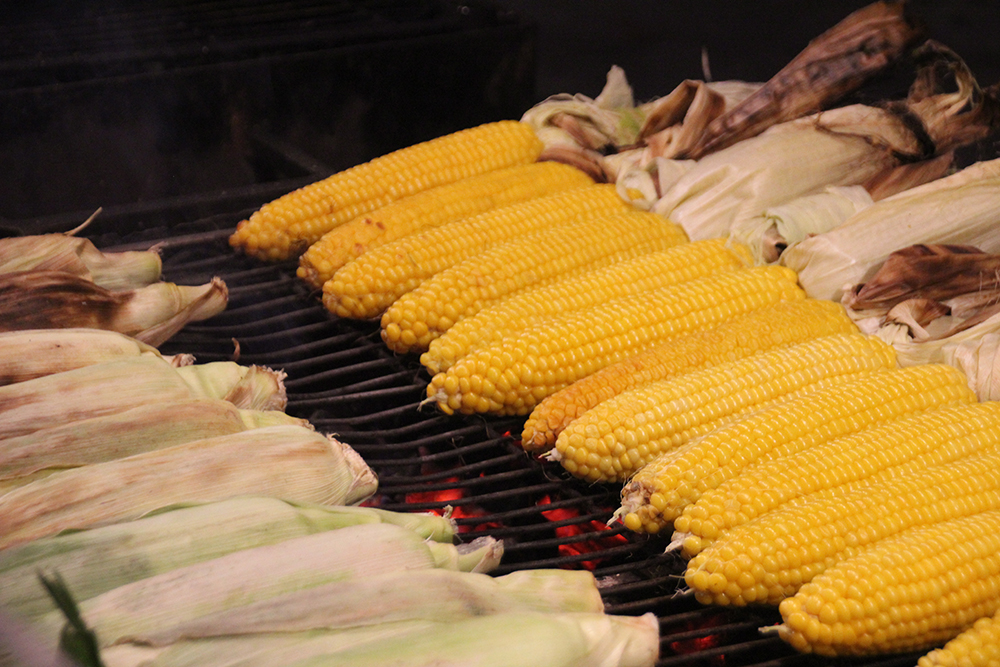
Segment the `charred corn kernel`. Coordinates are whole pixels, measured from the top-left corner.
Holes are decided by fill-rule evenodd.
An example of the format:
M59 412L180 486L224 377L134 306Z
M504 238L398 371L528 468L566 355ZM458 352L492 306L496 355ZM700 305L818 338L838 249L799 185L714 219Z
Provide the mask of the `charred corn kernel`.
M687 507L675 522L678 544L682 541L686 555L693 556L731 529L801 497L824 493L836 493L843 485L876 482L893 477L900 477L931 466L945 464L967 455L990 451L1000 446L1000 401L943 407L894 419L827 442L804 449L795 454L778 457L752 467L740 475L703 494L697 502Z
M446 370L460 357L514 332L526 330L544 318L597 305L612 299L641 293L724 271L746 268L752 264L748 251L742 246L727 247L724 239L691 243L684 243L661 251L646 253L577 275L570 276L550 284L527 290L489 305L475 313L458 321L441 336L432 340L420 360L432 375Z
M480 310L484 305L537 286L541 286L632 257L672 247L685 242L687 238L679 227L657 215L637 210L593 218L535 233L490 249L437 274L398 300L386 310L381 320L383 341L394 351L402 353L426 349L431 340L448 330L455 322Z
M584 309L555 316L543 324L471 353L443 373L436 374L428 385L427 396L446 412L527 414L540 400L579 379L641 350L651 342L690 331L710 327L737 315L781 301L804 298L793 274L782 267L770 266L721 273L644 293L641 298L624 297Z
M1000 663L1000 610L991 616L985 616L975 621L972 626L962 631L940 648L933 650L918 660L917 667L992 667Z
M414 233L506 205L591 184L593 180L580 170L565 164L554 162L536 162L492 171L422 191L366 213L331 230L310 246L301 257L297 275L313 287L320 288L345 264L372 249Z
M689 520L707 521L696 507L704 497L743 474L751 474L754 469L781 460L878 423L937 407L975 402L975 396L959 369L943 364L928 364L888 371L787 397L703 436L687 445L658 456L638 471L623 488L620 514L628 527L637 531L656 533L673 522L677 530L684 532L691 530ZM695 550L693 541L687 549Z
M974 626L978 619L995 615L1000 607L1000 511L987 511L906 530L881 541L857 556L843 560L802 586L799 592L779 605L783 623L777 627L779 636L799 651L831 656L859 655L924 650L951 639ZM931 662L922 660L917 664L972 665L977 662ZM985 636L993 622L981 622ZM995 654L996 648L982 647L988 651ZM978 664L996 664L995 660Z
M530 127L518 121L506 120L477 126L406 147L334 174L322 180L291 192L265 205L239 224L229 240L231 246L262 260L279 261L296 257L327 232L339 225L394 201L427 189L505 167L534 162L541 153L543 145Z
M526 422L522 434L522 445L529 451L549 450L568 424L592 407L626 390L681 373L745 357L757 352L830 334L858 331L840 304L824 300L806 299L779 303L735 317L714 328L676 337L600 370L543 399L535 408ZM450 332L432 344L445 341L451 336ZM748 337L748 331L756 332Z
M377 317L397 299L437 273L498 244L520 238L528 234L584 218L617 211L626 211L630 208L618 195L613 184L593 184L502 207L447 223L374 248L341 267L323 286L323 302L328 310L341 317L364 319Z
M968 457L949 463L881 481L807 498L774 510L729 531L689 561L684 578L700 602L739 605L754 603L776 604L797 592L801 586L828 569L909 528L931 525L973 514L1000 509L1000 454L988 453Z
M559 461L572 475L591 481L621 482L662 453L674 449L738 416L763 407L768 402L827 381L847 379L892 368L896 364L894 349L876 338L854 333L826 336L787 347L766 351L741 359L686 373L627 391L596 406L569 425L559 436L548 457Z

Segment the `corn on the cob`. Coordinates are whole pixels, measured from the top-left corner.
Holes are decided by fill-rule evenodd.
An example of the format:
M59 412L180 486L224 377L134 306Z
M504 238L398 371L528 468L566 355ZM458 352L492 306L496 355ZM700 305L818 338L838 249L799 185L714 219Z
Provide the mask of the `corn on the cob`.
M394 523L434 541L451 543L457 531L453 520L432 514L393 512L370 507L299 504L272 497L243 496L216 502L177 506L130 521L42 538L0 552L0 606L22 617L33 617L54 610L54 603L37 578L37 572L59 572L78 603L131 582L234 552L309 534L365 523Z
M489 248L534 232L605 213L629 210L628 206L618 195L613 185L594 184L503 207L448 223L372 249L342 267L323 286L323 302L327 309L339 316L363 319L379 317L394 301L437 273Z
M779 607L784 622L778 626L779 636L800 651L833 656L924 650L953 638L984 616L993 616L1000 608L1000 511L988 511L906 530L879 542L853 558L843 560L803 586L795 596L782 602Z
M737 315L781 301L804 298L793 273L775 270L783 267L762 267L741 271L729 271L643 294L641 298L625 297L560 316L467 355L445 372L434 375L427 389L427 396L446 412L491 412L526 414L542 399L577 380L643 349L654 342L694 330L709 328Z
M429 189L396 201L345 223L326 233L302 254L297 272L298 277L314 288L321 288L341 267L370 250L415 233L507 205L593 184L593 180L581 171L571 166L555 162L537 162L492 171Z
M689 561L684 579L700 601L721 604L776 603L795 594L801 586L831 567L908 528L934 524L977 513L1000 509L1000 453L988 453L965 457L953 462L881 481L802 499L791 505L774 510L729 531Z
M974 624L947 642L943 647L933 650L918 660L917 667L990 667L1000 663L1000 610L992 615L988 615L976 620Z
M463 130L403 148L345 170L287 194L265 205L239 224L230 238L230 245L262 260L278 261L296 257L328 231L343 223L404 197L434 187L505 167L534 162L544 148L531 127L517 121L498 121Z
M725 271L748 267L752 264L747 249L741 246L727 247L724 240L712 240L677 245L662 251L646 253L525 291L488 305L474 314L460 319L441 336L431 341L420 360L432 375L445 371L459 358L478 348L499 340L511 333L527 329L546 318L602 304L612 299L639 294Z
M228 303L228 289L219 277L201 286L188 286L165 282L158 282L136 289L121 291L111 291L69 273L39 270L0 274L0 331L54 328L89 328L106 329L123 333L155 347L167 341L189 322L205 320L223 311Z
M88 418L118 413L140 405L195 398L218 398L228 400L238 407L252 409L283 410L287 401L283 381L284 374L260 367L240 365L234 362L216 362L177 367L158 357L145 355L100 363L0 387L0 439L21 436L38 430Z
M533 287L541 286L625 259L672 247L685 242L686 237L680 228L657 215L638 211L593 218L538 232L493 248L437 274L395 302L383 315L381 322L383 340L393 350L402 353L426 349L431 340L448 330L459 319L474 314L485 305Z
M162 261L157 250L109 252L100 251L90 239L62 234L42 234L20 237L11 237L0 239L0 273L7 273L34 270L67 272L88 280L103 288L114 291L137 289L161 280Z
M787 347L758 353L746 358L687 373L630 390L598 405L570 424L559 436L549 458L560 462L573 475L591 481L621 482L662 453L676 448L734 418L765 406L767 402L808 389L821 383L849 379L895 367L895 356L891 347L877 339L859 334L835 334Z
M777 401L699 438L682 447L659 456L640 469L623 488L620 513L626 526L633 530L656 533L680 516L682 512L705 495L741 474L870 426L906 415L943 406L976 402L961 372L948 365L926 365L892 370L812 390Z
M41 473L111 460L205 438L237 433L245 430L282 424L295 424L309 428L309 422L290 416L279 410L249 410L237 408L233 403L220 399L190 399L141 405L122 412L74 421L17 437L0 440L0 489L8 488L11 482L22 485Z
M0 495L0 550L70 528L82 528L137 518L147 512L179 502L206 502L241 495L272 495L294 501L350 505L373 494L378 483L373 472L354 450L333 438L299 425L280 425L191 442L133 456L58 472Z
M331 582L359 580L385 572L437 568L459 570L469 565L456 545L430 541L409 529L386 523L374 523L350 526L287 539L280 542L240 550L206 561L192 564L121 586L82 602L79 606L83 618L96 633L101 646L108 646L124 638L164 631L169 627L227 609L234 609L291 591L302 590ZM51 612L37 619L37 626L49 636L56 634L61 623L60 612ZM480 554L469 554L478 562Z
M522 434L522 446L529 451L549 450L568 424L594 406L626 390L678 374L745 357L756 352L804 341L825 335L858 331L840 304L822 300L806 299L779 303L735 317L714 328L675 337L594 373L543 399L535 408L525 423ZM449 334L434 342L443 342Z
M1000 401L943 407L891 420L801 451L762 463L706 493L693 505L687 507L675 522L675 541L682 542L686 556L694 556L726 532L734 528L800 497L839 492L839 488L900 477L932 466L944 464L971 454L980 454L1000 447Z

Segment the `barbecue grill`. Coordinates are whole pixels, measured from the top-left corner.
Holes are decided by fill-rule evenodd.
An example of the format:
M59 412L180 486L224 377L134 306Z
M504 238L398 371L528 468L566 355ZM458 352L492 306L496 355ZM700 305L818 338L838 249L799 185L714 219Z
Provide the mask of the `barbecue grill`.
M165 353L193 353L199 362L233 360L285 370L289 412L352 445L380 476L380 490L368 503L390 510L451 512L465 541L488 535L504 540L505 554L497 573L541 567L587 568L597 576L609 614L657 614L661 631L661 666L836 665L844 662L797 654L774 635L758 631L781 620L774 608L705 608L682 590L683 558L664 551L667 537L636 535L610 520L619 503L619 487L587 484L524 452L518 444L523 417L447 416L422 403L428 377L415 356L396 356L382 344L377 323L336 319L295 275L295 264L265 264L233 253L226 240L239 221L276 196L375 155L480 122L517 116L536 100L530 81L534 57L531 28L512 14L477 3L362 1L257 5L251 15L235 0L167 6L152 3L143 10L82 4L65 20L79 30L55 29L42 2L11 15L0 31L0 109L0 164L11 177L0 182L0 233L21 234L68 230L100 206L105 207L84 234L106 250L162 248L165 280L196 285L221 276L230 288L228 310L210 320L189 325L162 348ZM105 129L104 140L123 143L94 152L78 127L86 118ZM914 665L918 653L849 661L850 665ZM156 179L131 182L121 176L142 171L148 164ZM53 166L74 153L87 161ZM437 84L431 91L414 85L430 78ZM36 160L24 163L25 144Z

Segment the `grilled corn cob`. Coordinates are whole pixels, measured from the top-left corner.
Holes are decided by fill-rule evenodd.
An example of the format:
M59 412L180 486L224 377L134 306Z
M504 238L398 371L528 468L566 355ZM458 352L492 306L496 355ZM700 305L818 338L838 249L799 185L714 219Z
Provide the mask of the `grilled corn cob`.
M898 478L929 467L944 464L971 454L980 454L1000 447L1000 401L943 407L894 419L798 452L762 463L707 492L695 503L687 507L675 522L675 540L683 545L686 556L694 556L725 532L798 498L815 494L838 493L838 489L891 478Z
M637 352L656 340L715 325L729 318L776 302L803 298L793 273L780 267L761 267L739 271L731 271L644 293L641 298L623 297L590 308L569 313L468 355L443 373L436 374L428 385L427 396L446 412L493 412L525 415L543 398L581 378Z
M880 541L856 556L839 562L801 588L795 596L782 602L779 607L784 622L778 628L779 636L800 651L835 656L923 650L953 638L972 627L979 618L995 615L1000 608L1000 512L993 510L904 530L895 536Z
M437 273L489 248L540 230L566 224L577 219L630 209L618 195L613 185L594 184L498 208L487 212L453 221L374 248L342 267L323 286L323 302L327 309L339 316L362 319L379 317L394 301Z
M66 272L90 281L103 288L114 291L135 289L157 282L161 279L162 261L157 250L109 252L100 251L90 239L62 234L42 234L19 237L0 238L0 273L7 273L34 270Z
M500 340L506 335L527 329L548 317L599 305L612 299L634 295L720 272L751 266L749 252L742 246L727 247L723 239L700 242L680 244L664 250L646 253L577 275L572 275L549 284L524 291L487 306L475 313L458 321L441 336L432 340L421 358L423 365L433 374L445 371L459 358L478 348Z
M239 224L230 238L230 245L258 259L276 261L297 257L324 234L339 225L401 198L434 187L505 167L534 162L540 154L543 146L530 127L517 121L499 121L456 132L398 150L334 174L327 178L289 193L265 205Z
M836 334L781 348L659 381L628 391L598 405L573 422L561 433L547 457L559 461L573 475L591 481L621 482L662 453L676 448L734 418L765 406L767 402L808 389L821 383L850 379L895 367L895 354L890 346L875 338L857 334Z
M37 578L38 571L59 572L78 603L129 583L234 552L309 534L364 523L394 523L433 541L451 543L456 533L454 520L428 513L394 512L369 507L318 505L294 503L272 497L242 496L215 502L175 506L137 519L84 530L66 532L0 551L0 606L22 617L32 617L54 610L53 601Z
M537 162L488 172L419 192L362 215L329 231L307 249L301 257L297 275L314 288L320 288L345 264L374 248L415 233L499 207L566 190L578 188L594 183L591 178L576 168L556 162Z
M909 528L927 526L978 513L1000 509L1000 453L988 453L965 457L953 462L881 481L802 499L793 504L774 510L729 531L689 561L684 579L701 602L722 604L776 603L795 594L801 586L828 569Z
M620 513L626 526L637 531L656 533L680 516L683 511L708 493L744 473L830 441L876 424L937 407L976 402L961 372L951 366L935 364L896 369L828 386L823 386L777 401L689 443L655 458L636 473L623 488Z
M979 619L971 626L947 642L943 647L933 650L918 660L917 667L989 667L1000 663L1000 610L991 616L987 615Z
M799 342L824 335L857 331L857 328L840 305L824 300L806 299L779 303L735 317L714 328L675 337L594 373L545 398L535 407L522 430L522 446L529 451L549 450L568 424L592 407L626 390L681 373L744 357L757 352ZM442 342L450 337L450 333L434 342Z
M205 502L243 495L273 495L294 501L333 504L352 504L373 494L377 484L374 473L354 450L333 438L300 425L279 425L190 442L146 453L58 472L0 495L0 550L67 529L88 527L137 518L147 512L180 502Z
M437 274L395 302L382 316L382 339L393 350L402 353L426 349L431 340L448 330L455 322L476 312L485 305L536 286L541 286L625 259L675 246L687 240L679 227L654 214L637 211L598 217L543 231L495 247Z

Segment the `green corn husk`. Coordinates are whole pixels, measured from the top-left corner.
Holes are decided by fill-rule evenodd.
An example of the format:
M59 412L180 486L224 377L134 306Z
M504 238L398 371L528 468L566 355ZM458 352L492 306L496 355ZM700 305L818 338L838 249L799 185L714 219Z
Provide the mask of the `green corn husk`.
M451 544L457 530L453 520L432 514L393 512L370 507L299 504L272 497L244 496L216 502L168 507L135 520L81 531L72 531L36 540L0 552L0 607L25 617L36 616L54 610L53 602L39 583L36 573L41 570L59 572L79 603L128 583L234 552L319 532L368 523L390 523L407 529L426 539Z
M167 341L188 323L207 319L221 313L228 304L228 289L220 277L200 286L179 285L171 282L157 282L131 290L112 291L67 272L33 270L0 274L0 331L53 328L92 328L107 329L128 335L155 347Z
M85 528L138 518L143 514L174 503L214 501L241 495L263 495L285 498L292 501L335 505L357 503L373 494L378 484L374 473L353 449L331 437L298 425L280 425L200 440L111 461L58 472L0 495L0 550L65 530Z
M102 329L80 328L64 328L11 331L0 333L0 386L11 384L107 361L142 355L162 356L176 366L189 365L195 361L191 355L163 355L154 347L120 333Z
M79 608L85 621L96 633L102 648L136 637L151 634L181 621L192 621L200 617L242 607L284 594L334 582L367 579L382 573L436 568L441 560L437 554L457 550L457 546L427 540L416 532L391 524L373 522L287 539L279 543L245 549L124 585L80 603ZM63 621L60 612L52 612L37 619L36 626L46 637L56 637Z
M161 278L162 262L158 251L154 248L142 251L102 252L88 239L62 234L53 233L0 239L0 274L32 270L43 270L67 272L89 280L100 286L113 291L134 289L158 282Z
M222 399L190 399L143 405L119 413L75 421L63 425L42 429L23 436L0 440L0 493L14 484L19 486L54 471L108 461L206 438L238 433L250 429L285 424L309 427L309 421L290 416L279 410L250 410L237 408L233 403Z
M225 399L244 409L283 410L287 401L283 382L284 374L264 368L243 366L233 362L216 362L179 367L149 354L95 364L30 380L13 385L0 386L0 439L20 436L42 429L88 418L118 413L143 404L199 398Z

